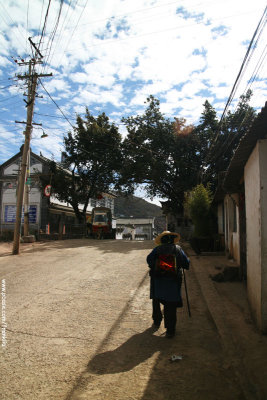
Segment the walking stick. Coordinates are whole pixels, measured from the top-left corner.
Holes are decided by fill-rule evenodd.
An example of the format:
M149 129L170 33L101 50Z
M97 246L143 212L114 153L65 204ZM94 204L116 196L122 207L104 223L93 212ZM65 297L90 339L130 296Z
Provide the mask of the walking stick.
M187 304L188 312L190 318L191 316L191 314L189 301L187 289L186 278L185 274L185 270L183 268L184 281L185 289Z

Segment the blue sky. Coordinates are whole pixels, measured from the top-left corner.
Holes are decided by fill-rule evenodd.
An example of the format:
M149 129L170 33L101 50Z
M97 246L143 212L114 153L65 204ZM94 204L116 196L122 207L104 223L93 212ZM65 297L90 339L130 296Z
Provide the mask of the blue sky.
M143 111L146 97L151 94L160 99L162 111L169 117L183 117L190 123L197 123L203 108L204 102L207 98L221 116L251 39L266 5L266 0L249 1L245 0L176 0L67 0L63 4L58 25L55 31L61 1L52 0L47 16L45 30L40 47L44 63L36 68L38 73L53 73L53 78L42 78L46 92L39 83L38 94L35 105L34 123L43 124L33 129L31 147L33 151L58 160L63 149L63 137L75 122L76 113L83 114L86 106L95 115L103 111L119 125L122 135L126 135L125 127L120 121L123 116L134 115ZM0 164L19 151L24 139L22 126L14 121L26 121L26 109L23 95L26 91L25 81L15 79L16 74L24 74L27 68L18 66L13 59L29 59L31 52L28 36L38 45L44 24L49 0L5 0L0 7ZM259 39L230 107L235 108L238 97L246 90L249 79L257 72L251 88L254 93L252 105L260 110L267 98L266 36L266 27ZM43 130L49 136L41 140ZM64 117L54 102L60 107L68 121Z

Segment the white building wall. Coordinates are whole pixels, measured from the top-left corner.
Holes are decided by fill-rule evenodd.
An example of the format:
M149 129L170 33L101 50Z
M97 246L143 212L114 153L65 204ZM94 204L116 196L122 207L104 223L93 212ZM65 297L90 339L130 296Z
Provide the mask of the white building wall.
M262 314L261 329L267 334L267 140L260 140L259 143L260 177L260 195L261 217L261 275L261 286L262 296L261 300Z
M18 172L20 165L20 158L13 163L9 165L4 169L3 174L5 176L15 176L10 179L10 182L6 182L2 190L2 197L1 220L1 228L8 229L9 226L14 226L14 220L13 213L15 213L16 203L16 185L16 181ZM39 225L40 214L40 210L41 194L38 188L31 187L29 193L29 205L35 208L36 206L36 218L35 225ZM30 167L30 174L33 174L37 172L42 172L42 163L36 163ZM10 221L13 220L13 222Z
M232 194L230 195L226 195L224 201L224 208L225 212L224 213L225 235L225 246L226 250L233 259L239 264L240 262L239 224L238 194Z
M246 220L247 242L247 285L248 297L252 310L253 314L260 329L262 329L262 268L261 245L261 185L260 170L259 149L259 145L257 144L250 156L245 166L244 174L245 182L246 208Z

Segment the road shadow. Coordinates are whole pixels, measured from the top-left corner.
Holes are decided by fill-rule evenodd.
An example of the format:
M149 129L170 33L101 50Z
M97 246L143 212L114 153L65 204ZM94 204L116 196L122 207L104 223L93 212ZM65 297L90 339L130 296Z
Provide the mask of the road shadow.
M104 253L123 253L127 254L134 250L151 250L154 246L154 242L149 240L143 241L115 240L97 240L86 238L82 239L73 239L49 241L43 241L32 243L20 243L20 254L26 253L30 253L41 252L51 250L61 250L75 248L89 248L87 249L93 248L98 250ZM9 243L8 245L2 248L0 243L0 257L4 257L12 255L12 243Z
M98 354L89 362L87 368L88 372L101 375L104 374L114 374L122 372L129 371L149 358L157 351L163 351L166 347L166 337L153 335L154 329L152 328L147 328L144 332L134 335L116 349Z

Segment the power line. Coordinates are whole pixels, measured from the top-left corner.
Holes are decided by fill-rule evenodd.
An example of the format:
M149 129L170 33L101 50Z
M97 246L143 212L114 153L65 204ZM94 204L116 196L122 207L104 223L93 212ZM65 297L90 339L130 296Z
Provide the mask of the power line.
M65 119L65 117L64 116L54 115L48 114L44 114L36 112L35 113L36 115L45 116L52 118L61 119ZM76 118L67 117L69 118L67 119L74 120L76 121Z
M40 48L41 42L44 36L47 22L49 11L49 9L51 4L51 0L49 0L47 8L45 17L43 26L40 39L38 46L38 50L40 51Z
M266 7L260 20L254 33L242 63L238 74L230 94L227 101L219 122L219 125L217 134L211 145L210 150L208 155L209 161L215 161L219 158L218 154L215 160L214 159L214 154L212 152L220 134L220 130L226 113L230 104L232 101L237 88L240 82L241 77L245 68L247 68L248 63L252 57L249 57L251 52L253 53L255 49L255 45L253 49L252 48L253 44L258 33L260 34L256 42L256 44L266 24L266 15L267 7ZM230 137L227 137L225 141L221 146L225 146ZM263 26L261 26L263 21L264 21ZM265 21L263 20L265 15ZM221 151L220 154L221 156Z
M246 63L251 59L248 59L250 53L256 36L259 30L267 10L267 7L266 7L263 14L250 42L249 46L246 53L239 72L236 79L225 107L221 117L221 121L222 121L229 106L233 98L242 73L245 67L247 67ZM265 17L265 22L261 30L260 35L266 23L266 19ZM255 47L254 48L252 51L254 51Z
M14 25L17 29L19 33L19 36L17 36L16 32L14 32L16 36L16 37L21 44L25 51L26 54L27 52L27 48L25 48L25 44L23 43L21 39L24 35L20 30L18 26L19 25L15 23L11 17L3 4L3 2L0 3L0 4L4 10L4 11L10 20L12 25ZM3 13L0 13L0 15L8 27L9 29L10 27L10 26L6 20L4 18Z
M63 27L64 27L65 23L65 21L67 26L69 22L77 4L78 0L76 0L76 2L73 7L72 6L72 0L70 0L70 2L68 6L67 11L65 15L64 19L59 32L56 44L55 44L52 56L50 58L50 63L54 56L55 52L55 51L61 40ZM66 21L68 15L71 8L72 8L72 9L72 13L71 13L67 22ZM48 63L48 58L46 62ZM68 29L67 27L66 29Z
M97 43L86 46L86 49L92 48L115 43L115 44L131 40L135 40L139 38L158 34L177 30L182 29L186 29L191 28L194 26L199 25L199 22L194 22L194 23L177 26L164 29L160 30L152 31L145 33L139 34L118 39L119 38L111 39L102 39L97 41ZM243 12L245 13L240 13L228 16L223 18L224 19L230 18L243 15L249 14L252 12ZM68 46L69 45L64 49L63 54L58 64L59 65L66 51ZM75 46L75 50L84 49L84 45L80 47ZM215 18L217 19L213 19L213 21L220 20L222 20L222 18ZM57 53L55 54L59 54L61 53Z
M49 97L59 110L66 120L70 125L73 129L74 127L71 123L68 118L64 113L56 102L49 93L44 86L41 80L39 78L39 81L41 85Z
M63 51L63 55L66 51L73 36L75 31L77 28L80 20L83 14L88 2L88 0L86 0L86 2L84 6L77 22L75 28L74 26L74 30L72 32L66 47L65 48L64 53ZM62 57L64 56L62 56L58 64L59 65L60 65Z
M9 100L11 99L19 96L19 94L16 94L16 95L8 97L8 98L0 100L0 102L10 101Z
M55 24L55 25L50 35L50 37L48 41L48 54L46 57L45 65L46 64L48 64L48 60L50 56L52 48L52 47L55 37L59 23L62 11L63 3L64 5L64 0L60 0L60 5L57 18ZM45 67L44 68L45 70Z

